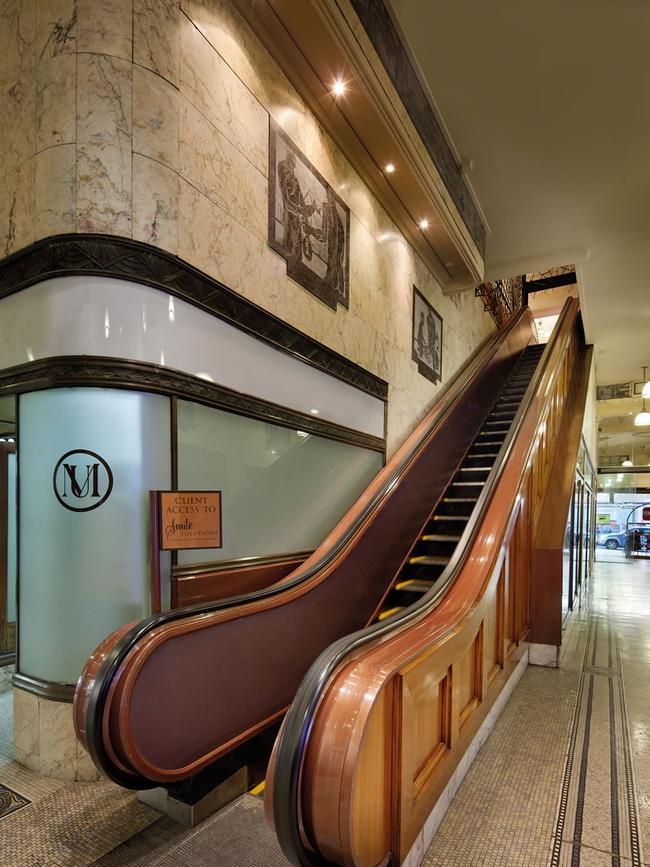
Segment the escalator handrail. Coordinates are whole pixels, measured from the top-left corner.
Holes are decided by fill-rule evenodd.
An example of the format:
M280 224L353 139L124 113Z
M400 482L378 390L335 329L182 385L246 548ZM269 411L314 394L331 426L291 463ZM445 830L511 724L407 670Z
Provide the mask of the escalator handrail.
M330 682L342 665L368 643L382 641L425 617L444 597L464 565L471 546L477 535L485 512L499 481L532 400L553 361L562 358L578 314L577 299L567 299L560 315L554 332L542 355L470 518L452 557L434 586L416 602L391 618L377 623L337 640L322 652L311 665L302 682L286 715L274 749L273 791L267 793L272 799L273 822L280 846L286 858L293 864L302 867L331 867L332 862L322 858L317 851L309 851L303 841L300 828L299 789L304 756L318 707Z
M452 380L432 409L391 460L379 473L378 478L384 476L381 485L363 506L356 518L346 526L344 518L306 562L281 582L258 591L152 615L122 633L103 659L89 688L83 690L86 703L83 731L83 740L95 764L110 778L118 784L146 788L156 785L140 775L130 772L126 774L115 765L104 746L103 713L113 679L123 662L139 642L153 630L180 619L203 615L270 598L291 589L316 575L335 559L379 508L405 474L412 463L461 398L466 387L507 339L524 317L531 313L524 307L508 323L504 329L496 331L483 347L477 351L473 358ZM79 700L83 675L79 679L75 701Z

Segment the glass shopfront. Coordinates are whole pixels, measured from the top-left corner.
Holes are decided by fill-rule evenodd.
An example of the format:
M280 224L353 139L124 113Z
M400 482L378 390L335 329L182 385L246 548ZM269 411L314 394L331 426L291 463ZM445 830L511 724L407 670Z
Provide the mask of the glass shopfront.
M598 479L598 495L596 525L596 547L598 559L607 562L630 562L650 558L650 472L626 472L624 467L610 469L600 468Z
M567 523L563 551L563 615L565 616L574 609L582 589L593 573L595 538L596 499L596 474L583 441L579 453Z
M16 518L16 468L15 401L13 397L0 398L0 664L12 662L14 657L16 634L16 597L17 541Z

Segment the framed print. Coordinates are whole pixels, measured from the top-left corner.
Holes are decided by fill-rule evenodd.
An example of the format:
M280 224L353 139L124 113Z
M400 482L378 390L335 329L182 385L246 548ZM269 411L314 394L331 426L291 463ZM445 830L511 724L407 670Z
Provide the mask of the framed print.
M412 357L418 366L418 372L434 383L440 382L442 378L442 331L443 319L414 285L412 343Z
M349 248L350 210L333 189L278 125L271 118L269 138L269 193L268 244L285 259L287 274L336 311L338 305L349 308Z

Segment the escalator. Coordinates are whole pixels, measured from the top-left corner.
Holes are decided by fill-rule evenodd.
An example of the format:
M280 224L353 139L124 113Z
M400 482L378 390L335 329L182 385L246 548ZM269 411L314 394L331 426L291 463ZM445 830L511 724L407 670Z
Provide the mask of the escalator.
M473 510L477 509L494 463L541 355L530 311L522 310L483 346L451 383L431 411L310 558L295 571L272 587L245 595L154 615L139 623L125 625L106 639L93 653L78 683L73 714L77 733L100 771L121 785L137 789L174 785L195 775L282 720L312 662L334 642L374 623L382 627L397 621L432 595L453 561Z
M544 345L534 344L524 350L512 371L500 395L434 510L423 533L417 541L405 564L384 601L384 606L377 619L385 620L414 603L433 588L449 563L479 498L544 350Z
M552 587L554 575L536 567L536 553L548 533L548 511L557 513L560 552L568 500L558 496L558 454L565 456L573 474L581 433L591 352L585 345L578 302L567 300L547 347L530 345L521 352L406 559L374 624L331 643L310 666L286 715L273 750L266 785L266 810L287 860L298 867L374 867L420 863L443 814L471 760L467 755L485 739L498 710L528 663L528 641L534 632L536 605L561 607L561 594L544 593L535 583Z

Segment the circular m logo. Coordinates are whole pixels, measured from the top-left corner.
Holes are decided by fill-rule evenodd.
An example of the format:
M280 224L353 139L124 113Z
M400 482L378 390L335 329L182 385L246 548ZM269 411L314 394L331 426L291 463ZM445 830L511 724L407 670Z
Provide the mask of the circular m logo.
M56 497L60 504L71 511L84 512L99 508L108 498L113 488L113 476L110 466L100 455L94 452L82 449L69 451L58 460L53 475L53 486Z

